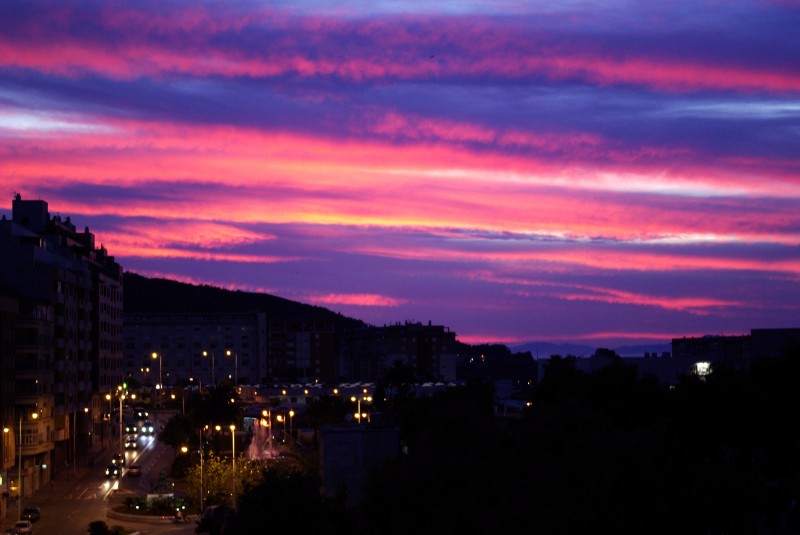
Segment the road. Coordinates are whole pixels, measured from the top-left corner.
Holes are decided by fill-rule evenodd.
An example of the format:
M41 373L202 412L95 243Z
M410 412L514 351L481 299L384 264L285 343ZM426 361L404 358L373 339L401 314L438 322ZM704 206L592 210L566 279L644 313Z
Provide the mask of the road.
M89 523L103 519L109 526L120 525L144 534L159 534L164 533L185 534L194 533L194 524L153 524L129 522L106 518L107 509L125 501L123 497L147 493L158 479L160 471L168 470L174 455L172 448L161 444L153 437L139 437L139 450L126 452L126 467L138 463L142 468L142 477L129 477L125 470L120 480L108 480L105 475L105 469L117 449L108 449L98 455L90 467L84 464L73 477L72 473L60 475L50 487L41 489L32 496L25 498L23 506L38 506L42 511L42 518L34 524L33 533L52 535L86 535ZM13 525L17 517L16 505L10 505L7 518L0 522L0 532ZM165 421L168 415L164 415L161 420ZM156 419L157 429L160 422Z

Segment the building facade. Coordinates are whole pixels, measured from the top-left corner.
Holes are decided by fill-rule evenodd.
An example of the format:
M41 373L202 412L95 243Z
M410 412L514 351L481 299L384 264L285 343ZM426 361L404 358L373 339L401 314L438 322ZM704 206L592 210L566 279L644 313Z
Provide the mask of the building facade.
M412 367L420 381L452 382L456 380L456 364L458 353L458 346L455 333L445 326L412 322L406 322L376 327L367 327L347 333L340 357L340 367L342 378L353 381L376 381L382 377L398 362Z
M267 374L266 316L262 313L127 313L124 319L124 368L127 376L146 386L185 384L212 385L227 380L240 384L258 384Z
M0 221L0 285L17 300L17 309L13 317L14 343L4 343L4 358L13 360L14 393L0 396L3 427L14 433L17 451L15 485L26 496L52 479L55 471L74 463L78 451L86 448L94 438L94 420L99 420L99 391L110 389L121 381L122 269L103 247L94 248L94 236L87 228L79 232L69 219L50 215L47 202L40 200L25 201L18 194L12 202L12 218ZM13 397L13 410L6 406Z

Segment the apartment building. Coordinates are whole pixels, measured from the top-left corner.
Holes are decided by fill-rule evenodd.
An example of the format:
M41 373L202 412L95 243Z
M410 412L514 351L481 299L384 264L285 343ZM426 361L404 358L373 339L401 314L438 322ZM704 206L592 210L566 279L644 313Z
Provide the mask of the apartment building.
M13 339L0 342L1 358L14 382L0 387L0 413L4 430L14 437L16 470L8 470L4 453L4 474L11 482L9 496L15 489L27 496L51 479L55 471L71 465L78 451L89 445L99 424L101 403L97 392L110 389L122 380L122 269L103 247L94 247L94 236L87 227L80 232L71 221L49 213L48 202L41 200L24 200L17 194L12 203L12 217L0 219L0 289L17 304L2 306L4 327Z

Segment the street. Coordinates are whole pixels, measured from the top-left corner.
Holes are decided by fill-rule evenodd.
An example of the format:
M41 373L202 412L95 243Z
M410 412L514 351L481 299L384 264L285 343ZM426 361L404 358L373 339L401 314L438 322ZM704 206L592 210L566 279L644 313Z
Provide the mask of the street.
M60 474L52 484L45 487L23 500L23 507L36 506L42 510L42 518L33 524L33 533L52 535L86 535L89 523L98 520L104 520L109 526L119 525L142 534L181 533L194 533L195 523L189 522L184 524L132 522L107 518L107 511L112 507L124 503L125 496L148 493L163 469L168 471L174 455L172 448L159 443L155 437L138 437L138 450L125 452L126 469L118 480L105 478L105 470L113 455L119 451L117 446L105 449L91 462L92 455L84 455L75 471L68 470ZM0 531L13 526L18 514L16 504L9 504L8 515L0 524ZM127 468L132 464L139 464L143 470L140 477L127 476Z

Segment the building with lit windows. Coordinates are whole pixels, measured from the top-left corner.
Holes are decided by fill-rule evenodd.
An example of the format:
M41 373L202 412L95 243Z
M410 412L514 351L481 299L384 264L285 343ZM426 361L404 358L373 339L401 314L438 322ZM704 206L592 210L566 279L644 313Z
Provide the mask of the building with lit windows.
M13 394L0 393L0 412L17 448L16 473L22 472L21 492L27 496L51 479L55 472L75 462L76 453L90 445L100 421L100 392L109 390L122 380L122 269L103 247L95 247L94 236L87 228L79 232L70 219L50 214L47 202L40 200L24 200L17 194L12 203L12 217L0 220L0 286L16 300L16 312L11 315L13 342L3 341L3 360L12 360L13 365L6 368L14 379Z

